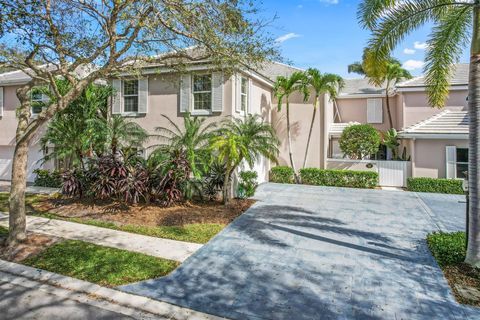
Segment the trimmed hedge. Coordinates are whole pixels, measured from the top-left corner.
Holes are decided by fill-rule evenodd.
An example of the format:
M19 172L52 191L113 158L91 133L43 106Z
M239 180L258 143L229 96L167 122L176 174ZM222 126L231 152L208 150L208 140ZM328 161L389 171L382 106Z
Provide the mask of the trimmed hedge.
M466 252L465 245L466 239L465 232L457 232L449 233L439 232L435 232L428 235L427 238L428 247L440 266L455 265L461 263L465 260Z
M277 166L275 167L274 167L270 170L269 179L270 182L281 183L293 183L294 181L294 173L293 169L287 166Z
M452 179L441 179L421 177L414 178L412 177L407 179L407 191L422 192L440 193L451 194L464 194L462 186L462 180Z
M328 186L345 187L360 188L374 188L378 183L378 173L371 171L337 170L310 168L300 169L300 175L302 184Z
M61 174L57 171L51 171L43 169L37 169L33 171L36 175L34 182L34 185L37 186L43 187L60 188L62 185L62 178Z

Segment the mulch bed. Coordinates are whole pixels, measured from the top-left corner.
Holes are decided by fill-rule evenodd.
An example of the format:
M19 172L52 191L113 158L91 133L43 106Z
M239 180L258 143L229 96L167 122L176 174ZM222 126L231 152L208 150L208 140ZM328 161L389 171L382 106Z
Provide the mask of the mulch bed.
M443 268L443 272L453 292L456 299L459 303L467 304L476 306L480 306L480 269L471 267L471 266L464 263L451 266L447 266Z
M127 224L149 226L180 226L186 224L201 224L205 223L228 224L251 206L256 201L248 199L233 199L230 205L226 206L219 202L192 202L175 205L171 207L164 207L153 205L140 204L135 206L130 206L115 202L108 202L67 199L63 198L52 199L48 198L36 202L33 206L34 210L41 213L50 213L63 218L73 218L92 219Z
M18 245L13 248L6 247L5 244L4 238L0 238L0 259L2 259L13 262L20 262L24 260L29 257L36 255L50 246L61 240L61 239L56 237L35 233L28 233L26 241Z

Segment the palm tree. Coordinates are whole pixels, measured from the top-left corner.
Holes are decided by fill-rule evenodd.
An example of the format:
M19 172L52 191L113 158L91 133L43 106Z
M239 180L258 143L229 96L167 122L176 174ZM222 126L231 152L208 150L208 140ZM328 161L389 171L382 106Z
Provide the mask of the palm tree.
M217 156L219 161L225 164L225 177L223 187L223 201L226 206L231 198L231 184L232 176L237 167L244 161L252 168L257 159L262 156L274 162L277 162L279 140L277 138L274 130L270 124L263 122L260 116L248 114L244 119L228 119L224 121L222 125L211 139L210 148Z
M43 161L47 161L51 159L57 159L63 162L65 168L70 168L79 165L83 167L85 156L92 154L96 146L102 144L102 137L93 129L91 121L94 119L105 120L108 112L108 98L111 96L113 89L109 86L90 84L82 93L80 97L73 102L63 111L55 115L48 125L45 135L40 139L43 148L53 145L52 152L50 152L44 157ZM64 82L59 79L58 84Z
M169 127L158 127L154 129L160 134L154 136L160 140L160 144L153 146L157 147L159 152L167 152L172 149L184 151L189 162L193 173L196 178L200 177L202 171L199 167L207 164L208 162L209 151L208 150L209 142L212 136L212 130L216 127L216 123L205 124L205 118L197 117L192 117L188 112L183 119L184 123L182 129L166 115L161 115L168 121Z
M120 115L114 115L106 119L92 119L91 121L92 129L98 137L103 138L103 146L97 146L98 150L97 151L99 155L108 151L116 158L119 154L120 150L124 148L135 148L142 145L149 137L148 133L139 125Z
M379 87L385 84L385 95L386 107L390 128L394 128L390 105L390 99L389 99L391 92L397 83L402 80L411 79L412 75L405 69L401 65L397 59L388 56L387 62L381 65L377 64L369 65L372 60L370 59L371 53L367 50L365 50L362 63L356 62L348 66L348 72L351 72L363 75L369 78L369 82L374 85Z
M381 63L387 60L389 55L402 41L406 35L426 23L433 22L434 26L428 42L425 67L428 99L431 106L439 108L443 107L449 91L449 79L453 64L459 61L460 55L470 39L470 74L468 103L470 123L469 132L470 139L469 150L469 232L466 262L480 268L480 193L478 177L480 173L478 166L480 159L480 61L480 0L467 1L443 0L407 0L402 2L387 0L363 0L359 7L358 14L361 24L372 31L372 36L369 42L369 49L372 53L371 58L371 63Z
M307 160L311 137L320 97L327 92L332 100L336 99L338 92L338 90L344 86L344 80L339 75L333 74L323 74L317 69L311 68L306 71L308 89L314 90L313 113L308 136L307 141L305 155L303 165L302 167L305 168Z
M281 111L282 105L285 100L286 107L287 135L288 144L289 158L291 166L294 172L295 182L299 183L298 175L297 174L292 152L291 132L290 121L290 116L289 99L291 95L295 92L299 91L303 93L305 102L308 98L309 92L306 83L306 78L303 72L298 71L293 73L288 77L281 76L277 77L274 87L274 93L278 101L278 111Z

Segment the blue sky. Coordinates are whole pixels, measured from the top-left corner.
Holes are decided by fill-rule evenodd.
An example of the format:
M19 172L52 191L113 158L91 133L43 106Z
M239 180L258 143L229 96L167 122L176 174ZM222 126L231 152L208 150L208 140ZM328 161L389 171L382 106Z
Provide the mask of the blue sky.
M271 18L275 13L278 17L269 27L269 31L277 38L281 53L292 65L303 68L314 67L323 72L336 73L347 78L354 78L359 76L347 73L347 65L361 59L362 52L369 38L369 32L358 25L356 13L360 0L264 0L262 6L264 15ZM412 74L417 75L421 73L425 52L425 43L431 30L431 26L427 26L409 35L405 40L394 52L393 56L400 60ZM465 50L460 62L468 62L468 50Z

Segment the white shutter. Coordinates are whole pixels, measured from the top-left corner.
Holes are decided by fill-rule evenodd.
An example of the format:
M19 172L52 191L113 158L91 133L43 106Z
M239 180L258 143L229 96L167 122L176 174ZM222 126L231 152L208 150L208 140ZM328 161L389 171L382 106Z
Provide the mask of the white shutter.
M454 146L446 146L446 178L451 179L455 179L456 177L456 147Z
M3 117L4 101L4 95L3 93L4 91L3 87L0 87L0 117Z
M112 81L112 85L115 92L112 98L112 114L118 114L122 113L123 108L122 107L123 102L122 95L122 80L116 79Z
M148 78L144 79L142 79L138 80L138 113L145 114L148 112Z
M212 75L212 112L222 112L223 110L223 76L222 72L213 72Z
M191 75L189 74L185 74L181 76L180 87L180 94L179 98L180 112L182 113L191 111L190 110L191 101L192 89L192 82Z
M241 112L241 75L237 74L235 77L235 111L239 113Z
M383 123L383 110L382 99L380 98L378 99L367 99L367 123Z

